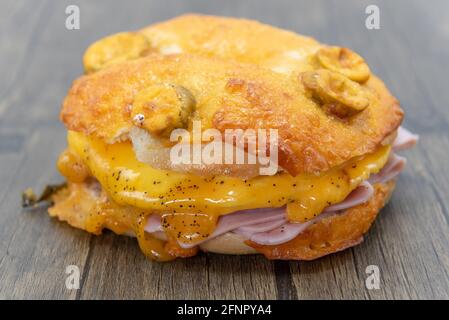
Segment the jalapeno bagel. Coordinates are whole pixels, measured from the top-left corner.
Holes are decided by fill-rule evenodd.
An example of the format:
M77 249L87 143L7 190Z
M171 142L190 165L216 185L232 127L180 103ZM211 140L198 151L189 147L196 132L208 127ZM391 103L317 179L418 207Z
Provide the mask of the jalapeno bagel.
M143 252L152 259L163 261L195 255L199 250L227 254L263 253L269 259L310 260L359 244L380 210L388 200L395 185L395 178L405 165L405 159L395 152L415 145L418 137L400 126L404 114L398 101L372 72L362 57L350 49L322 44L313 39L249 20L196 15L185 15L141 30L111 35L92 44L86 51L83 58L85 74L74 81L62 106L61 118L68 131L68 147L58 159L58 168L67 180L67 187L54 194L49 214L96 235L106 228L118 234L135 236ZM223 142L223 150L243 151L244 155L271 157L276 154L276 170L261 175L262 160L251 163L173 161L174 133L180 130L188 135L182 147L191 146L196 142L205 143L199 150L204 153L213 142ZM228 131L261 133L261 129L276 133L276 142L258 139L253 150L248 141L239 146L237 138L224 142ZM214 133L213 140L203 136L195 138L195 126Z

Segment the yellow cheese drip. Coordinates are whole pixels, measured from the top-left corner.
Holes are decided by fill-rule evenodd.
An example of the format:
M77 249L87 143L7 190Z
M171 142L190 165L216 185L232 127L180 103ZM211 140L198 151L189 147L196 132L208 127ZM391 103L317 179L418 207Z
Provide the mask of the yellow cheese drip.
M68 139L70 151L78 155L85 163L93 176L97 178L104 189L114 202L120 205L140 208L148 214L155 212L162 216L163 225L169 239L175 239L185 242L196 242L208 236L214 229L219 216L240 210L258 208L287 206L288 220L301 222L312 218L329 205L340 202L362 181L368 178L370 174L378 172L386 163L390 150L389 146L381 147L375 153L359 157L319 175L304 174L294 177L285 172L272 176L261 176L247 180L227 176L204 177L169 171L155 169L136 160L130 141L110 144L69 130Z

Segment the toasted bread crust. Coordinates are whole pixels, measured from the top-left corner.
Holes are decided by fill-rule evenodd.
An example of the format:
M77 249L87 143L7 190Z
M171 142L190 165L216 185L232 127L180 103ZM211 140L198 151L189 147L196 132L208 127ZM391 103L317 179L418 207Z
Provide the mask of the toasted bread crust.
M300 78L300 72L316 68L310 61L312 56L322 45L312 39L255 22L246 20L188 15L139 31L148 37L153 47L150 54L137 60L119 63L96 73L83 76L75 81L64 102L60 117L68 129L94 135L111 143L126 136L132 125L132 107L135 95L147 87L160 83L171 83L185 87L193 94L197 103L195 117L201 120L204 128L216 128L222 131L229 128L245 129L250 128L279 129L279 164L292 175L324 171L357 156L375 151L385 138L392 134L400 124L403 114L398 102L389 92L378 78L372 75L362 86L373 93L369 107L348 119L342 119L327 114L319 104L306 93ZM183 53L165 55L166 49L174 46Z
M180 52L209 57L218 57L224 60L231 60L273 68L283 66L286 70L290 68L295 69L302 63L307 64L304 58L318 50L322 45L312 38L251 20L235 18L190 14L186 14L167 21L149 26L139 31L150 40L153 47L161 53Z

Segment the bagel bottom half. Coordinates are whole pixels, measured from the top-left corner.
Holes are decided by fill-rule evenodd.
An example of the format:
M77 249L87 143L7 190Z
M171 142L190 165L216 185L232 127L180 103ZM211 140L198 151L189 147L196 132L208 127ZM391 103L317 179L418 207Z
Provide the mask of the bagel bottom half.
M241 236L230 232L201 244L199 247L202 251L223 254L253 254L262 253L269 259L302 260L312 260L328 254L340 251L360 243L381 209L388 201L395 186L395 180L384 183L379 183L374 185L375 192L372 198L367 202L323 219L311 226L295 238L283 244L277 245L262 245L247 240ZM49 209L50 215L68 223L73 226L95 234L100 234L103 228L110 229L118 234L135 236L125 223L116 220L117 215L116 210L105 210L97 224L87 223L88 219L91 219L93 211L97 210L98 205L110 202L98 183L90 181L82 183L70 183L68 187L53 196L54 206ZM164 240L165 234L159 233L154 236ZM123 216L126 208L122 208L120 215Z

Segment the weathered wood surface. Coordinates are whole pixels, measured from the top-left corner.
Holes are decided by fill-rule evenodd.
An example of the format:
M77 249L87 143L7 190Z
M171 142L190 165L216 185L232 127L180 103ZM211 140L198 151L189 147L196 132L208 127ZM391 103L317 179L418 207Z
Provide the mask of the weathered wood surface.
M0 134L0 298L54 298L58 299L139 298L159 299L184 298L269 298L273 299L340 298L376 299L449 298L449 169L449 90L447 86L449 47L449 1L234 1L34 1L2 0L0 7ZM134 29L175 16L184 12L197 12L253 18L316 37L321 41L348 46L361 53L399 99L407 113L405 125L421 135L419 146L406 154L409 161L407 168L400 178L394 196L360 246L313 262L272 262L258 256L237 256L200 255L194 258L165 264L150 262L143 257L133 239L106 233L98 238L48 218L44 211L29 213L20 209L20 193L26 187L40 188L47 183L62 181L55 168L55 159L65 144L65 131L57 119L60 104L72 80L81 73L81 56L87 45L101 36L123 30ZM81 10L81 30L66 31L64 10L68 4L78 4ZM379 5L381 12L381 30L367 30L364 23L366 6L373 3ZM72 264L79 266L81 273L81 290L67 290L65 286L65 267ZM380 270L380 290L367 290L365 286L365 267L376 264Z

